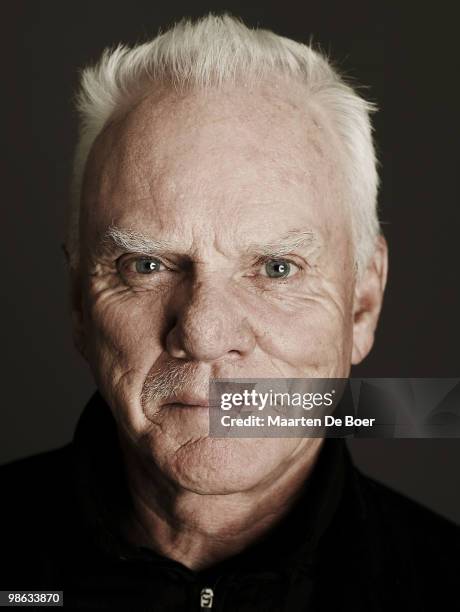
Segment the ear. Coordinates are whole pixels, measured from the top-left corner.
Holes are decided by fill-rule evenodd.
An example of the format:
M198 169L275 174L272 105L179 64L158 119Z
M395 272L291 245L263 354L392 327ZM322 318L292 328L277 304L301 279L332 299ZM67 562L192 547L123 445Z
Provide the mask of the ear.
M68 250L63 243L61 247L65 257L69 274L70 286L70 301L71 311L72 331L74 346L86 362L87 360L86 346L83 313L82 290L81 274L79 266L74 264Z
M353 323L353 337L352 364L357 365L367 356L371 349L374 341L374 335L381 309L388 271L388 249L384 236L380 235L377 241L375 250L369 265L356 284L354 298Z

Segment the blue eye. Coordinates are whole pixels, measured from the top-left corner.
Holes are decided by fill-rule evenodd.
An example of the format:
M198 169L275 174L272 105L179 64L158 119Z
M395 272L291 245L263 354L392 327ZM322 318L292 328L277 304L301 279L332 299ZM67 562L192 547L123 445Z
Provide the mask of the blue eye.
M288 276L291 270L291 263L285 260L269 260L264 265L266 274L271 278L284 278Z
M135 261L135 269L137 273L144 274L149 274L160 271L161 263L159 260L152 258L140 258Z

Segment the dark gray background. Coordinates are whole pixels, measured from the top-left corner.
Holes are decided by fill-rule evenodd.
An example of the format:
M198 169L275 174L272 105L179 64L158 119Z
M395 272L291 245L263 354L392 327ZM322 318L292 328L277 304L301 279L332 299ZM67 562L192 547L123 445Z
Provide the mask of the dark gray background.
M196 16L224 9L242 17L250 25L260 25L307 43L312 35L350 77L368 87L362 92L382 108L374 121L383 185L380 197L381 216L390 248L390 277L381 321L372 355L352 373L356 376L459 377L458 347L460 338L458 273L460 217L456 184L458 129L454 100L458 100L458 67L452 65L457 53L454 15L406 1L396 12L388 2L292 2L262 3L230 2L225 5L194 2L53 1L21 1L2 5L3 43L7 43L2 56L4 143L2 149L2 227L1 256L3 343L3 388L0 418L0 463L64 444L70 439L78 416L94 387L88 371L72 347L68 309L66 272L60 247L68 195L69 172L76 131L76 120L71 101L76 84L78 67L96 59L104 47L121 41L133 43L144 41L182 16ZM349 444L357 463L364 471L460 523L460 440L359 440Z

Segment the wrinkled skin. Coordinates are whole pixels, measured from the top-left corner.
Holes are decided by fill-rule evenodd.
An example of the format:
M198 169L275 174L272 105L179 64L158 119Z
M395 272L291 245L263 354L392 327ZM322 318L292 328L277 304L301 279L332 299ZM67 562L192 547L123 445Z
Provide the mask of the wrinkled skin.
M141 398L147 380L173 363L187 370L186 388L198 401L206 397L210 377L259 377L264 378L347 377L352 363L360 362L372 346L386 275L386 248L382 238L361 282L355 283L349 216L346 207L341 144L323 110L305 104L299 87L275 83L248 89L178 95L164 90L150 95L129 112L111 123L97 139L87 164L81 215L81 266L74 272L74 340L90 365L99 388L113 410L122 438L144 532L159 540L163 529L173 540L170 514L202 533L214 531L218 538L245 531L242 510L254 512L254 503L274 499L279 509L287 505L316 458L322 440L302 438L219 440L208 437L208 411L195 407L169 407L154 397ZM141 275L134 266L139 253L101 248L101 237L111 224L168 243L157 272ZM288 278L270 278L264 260L251 254L260 245L278 243L294 231L309 232L311 242L282 256L292 268ZM279 512L270 506L259 522L269 526ZM145 482L155 482L164 499L162 508ZM229 508L234 519L223 525L215 514ZM193 566L205 563L185 554L176 556ZM206 510L201 513L200 500L206 495Z

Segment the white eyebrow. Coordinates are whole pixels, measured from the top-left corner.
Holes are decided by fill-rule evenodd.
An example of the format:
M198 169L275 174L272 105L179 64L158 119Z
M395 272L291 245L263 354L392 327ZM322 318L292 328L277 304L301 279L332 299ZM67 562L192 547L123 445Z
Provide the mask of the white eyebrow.
M264 244L251 244L246 251L263 256L276 257L281 257L295 251L309 249L313 247L318 248L320 244L316 235L312 230L299 231L295 230L290 232L283 237L275 241Z
M172 242L154 239L138 231L120 228L112 224L107 229L102 236L99 245L98 251L110 252L115 248L152 256L173 252L178 248ZM243 250L252 256L281 257L295 251L310 249L321 246L315 232L308 230L300 231L292 230L279 239L263 244L253 243Z
M111 250L115 247L131 252L137 252L146 255L153 255L166 252L170 252L174 249L172 243L162 240L155 240L146 235L134 230L120 228L114 225L110 225L108 229L103 233L100 243L100 250Z

